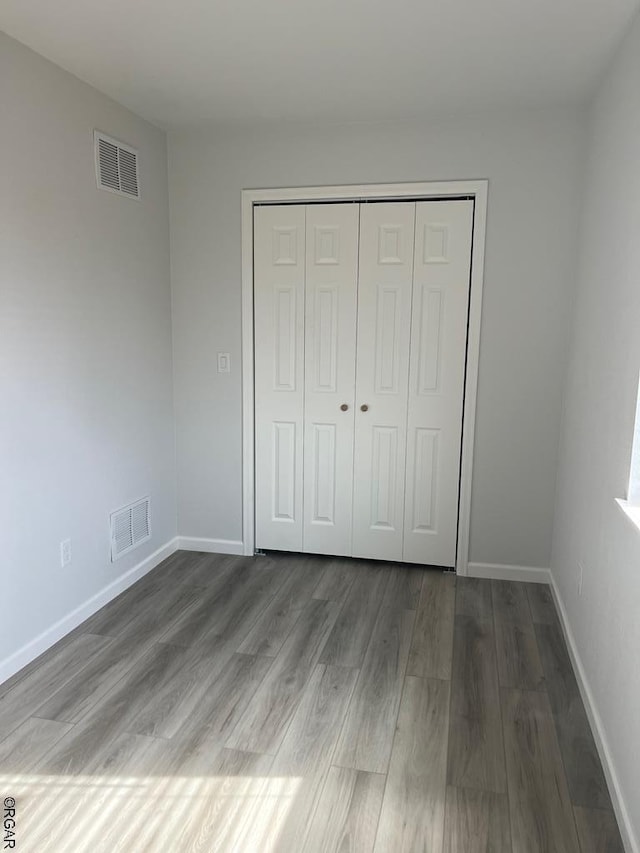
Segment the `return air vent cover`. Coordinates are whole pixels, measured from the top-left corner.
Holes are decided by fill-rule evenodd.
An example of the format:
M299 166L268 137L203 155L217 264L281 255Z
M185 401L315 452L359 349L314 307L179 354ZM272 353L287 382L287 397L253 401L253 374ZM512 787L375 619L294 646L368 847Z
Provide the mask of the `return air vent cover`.
M120 142L97 131L94 131L95 155L97 184L99 188L132 198L139 198L138 161L138 151Z
M144 498L111 514L111 558L112 562L124 555L146 541L151 538L150 523L150 503L149 498Z

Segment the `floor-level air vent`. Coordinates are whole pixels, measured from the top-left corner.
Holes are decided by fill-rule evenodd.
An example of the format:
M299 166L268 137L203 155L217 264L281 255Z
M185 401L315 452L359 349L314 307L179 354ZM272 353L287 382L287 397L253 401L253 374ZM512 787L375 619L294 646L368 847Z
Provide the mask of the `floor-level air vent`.
M138 161L138 151L118 141L95 130L94 134L96 173L98 187L105 190L129 197L139 198Z
M111 561L116 560L149 539L151 535L150 526L150 507L149 498L144 498L111 514Z

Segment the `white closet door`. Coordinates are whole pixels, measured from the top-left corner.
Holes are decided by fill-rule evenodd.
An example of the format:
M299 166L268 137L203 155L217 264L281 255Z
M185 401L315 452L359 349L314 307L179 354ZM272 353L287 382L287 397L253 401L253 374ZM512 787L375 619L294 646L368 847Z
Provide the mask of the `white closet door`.
M306 208L305 373L304 454L304 516L303 551L349 556L351 552L355 371L355 344L358 256L358 232L359 206L354 204L316 204Z
M254 213L255 411L256 548L301 551L303 540L303 495L302 491L303 457L305 220L305 206L283 205L258 207Z
M473 211L473 202L468 200L418 202L416 206L416 225L407 443L405 529L403 561L455 567L460 463Z
M357 341L353 532L353 556L391 560L402 560L405 492L405 466L410 325L413 270L415 204L411 202L362 204L360 216L360 230Z

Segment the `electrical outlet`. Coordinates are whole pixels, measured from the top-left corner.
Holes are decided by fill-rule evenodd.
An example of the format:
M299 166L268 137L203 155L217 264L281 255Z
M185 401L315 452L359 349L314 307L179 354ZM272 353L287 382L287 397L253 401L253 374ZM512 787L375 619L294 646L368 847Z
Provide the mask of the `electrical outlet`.
M583 581L583 566L579 561L577 565L578 569L578 579L577 577L578 585L578 595L580 596L582 595Z
M71 539L67 539L60 542L60 557L61 567L67 566L71 561Z

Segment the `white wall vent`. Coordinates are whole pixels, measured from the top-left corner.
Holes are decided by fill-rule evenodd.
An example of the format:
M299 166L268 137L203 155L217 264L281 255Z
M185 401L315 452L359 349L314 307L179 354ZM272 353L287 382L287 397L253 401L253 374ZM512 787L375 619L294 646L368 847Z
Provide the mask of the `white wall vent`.
M138 151L98 131L94 131L94 143L97 184L99 188L132 198L139 198L138 161Z
M149 498L144 498L128 506L118 510L111 514L110 518L111 528L111 558L112 562L129 552L147 540L151 538L150 521L150 503Z

